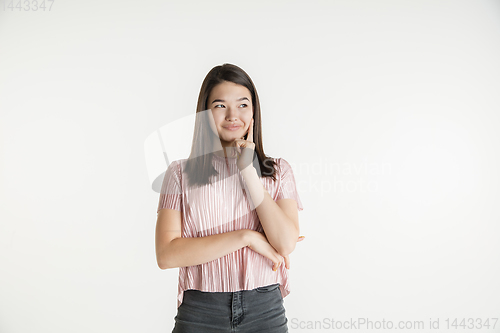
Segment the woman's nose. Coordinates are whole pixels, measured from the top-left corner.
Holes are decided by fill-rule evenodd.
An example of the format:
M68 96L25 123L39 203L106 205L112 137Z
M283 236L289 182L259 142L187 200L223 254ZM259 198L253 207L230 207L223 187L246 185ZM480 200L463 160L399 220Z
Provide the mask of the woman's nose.
M227 121L236 121L237 119L237 115L236 111L232 108L228 108L227 110L226 117Z

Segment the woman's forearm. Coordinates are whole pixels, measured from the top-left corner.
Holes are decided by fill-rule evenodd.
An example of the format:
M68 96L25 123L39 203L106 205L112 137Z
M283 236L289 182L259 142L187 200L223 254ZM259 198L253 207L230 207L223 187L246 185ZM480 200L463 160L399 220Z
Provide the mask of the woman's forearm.
M248 238L247 229L243 229L202 237L184 237L173 239L168 245L164 247L159 266L162 269L191 266L205 263L219 258L247 246Z
M295 248L299 233L293 222L283 211L272 198L267 190L260 181L256 170L252 165L240 172L244 179L262 226L268 239L270 244L284 257L291 253Z

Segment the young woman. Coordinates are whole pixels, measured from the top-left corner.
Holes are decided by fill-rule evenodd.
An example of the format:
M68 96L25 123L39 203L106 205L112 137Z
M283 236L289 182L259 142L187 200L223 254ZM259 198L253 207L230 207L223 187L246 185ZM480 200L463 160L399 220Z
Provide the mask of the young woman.
M158 265L162 269L179 267L177 310L173 332L288 332L283 298L290 293L289 276L289 254L294 250L296 242L300 241L298 211L303 209L297 190L291 165L284 159L265 156L263 149L260 104L256 89L250 77L239 67L229 64L213 67L206 77L199 94L192 148L189 158L172 162L166 170L159 200L156 233L156 253Z

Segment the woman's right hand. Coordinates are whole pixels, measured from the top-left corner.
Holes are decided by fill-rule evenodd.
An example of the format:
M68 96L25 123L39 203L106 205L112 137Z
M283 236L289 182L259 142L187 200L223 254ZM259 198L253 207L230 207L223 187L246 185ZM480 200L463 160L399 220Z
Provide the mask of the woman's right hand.
M248 247L251 249L273 261L273 271L276 271L283 261L285 261L286 268L290 268L289 258L288 254L286 257L281 256L276 250L269 242L264 232L260 232L253 230L248 230L251 232L248 243L249 243ZM298 238L297 242L304 240L304 235Z

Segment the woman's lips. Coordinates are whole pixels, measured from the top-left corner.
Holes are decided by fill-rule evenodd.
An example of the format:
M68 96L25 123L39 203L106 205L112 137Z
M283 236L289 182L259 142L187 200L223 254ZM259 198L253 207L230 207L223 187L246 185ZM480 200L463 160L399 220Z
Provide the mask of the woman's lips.
M230 127L223 127L226 129L232 131L234 131L240 128L242 126L232 126Z

